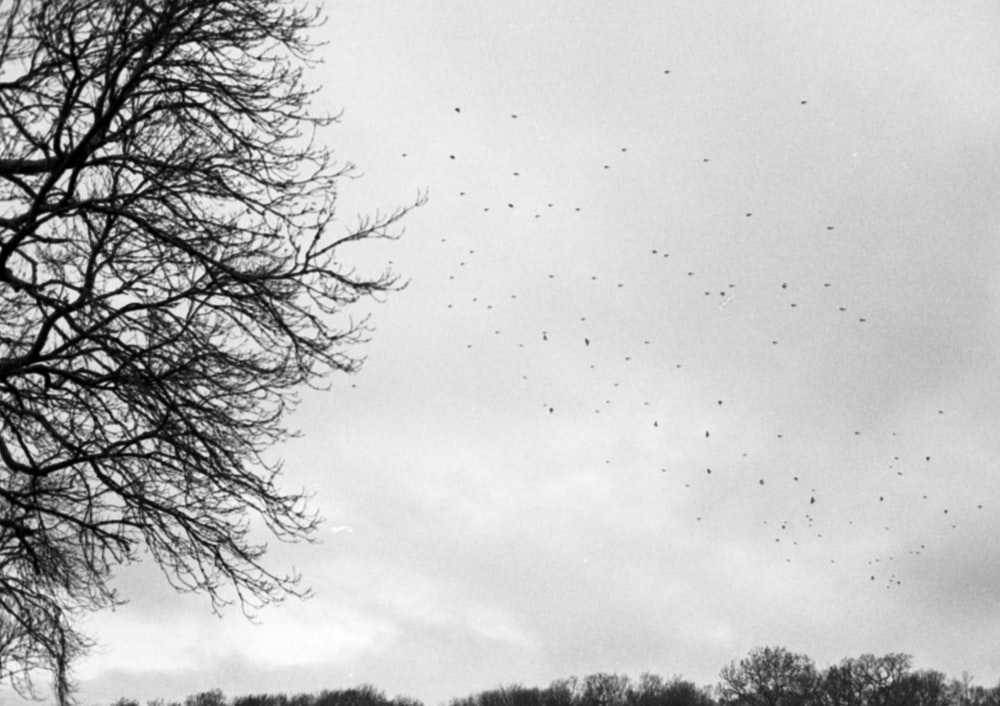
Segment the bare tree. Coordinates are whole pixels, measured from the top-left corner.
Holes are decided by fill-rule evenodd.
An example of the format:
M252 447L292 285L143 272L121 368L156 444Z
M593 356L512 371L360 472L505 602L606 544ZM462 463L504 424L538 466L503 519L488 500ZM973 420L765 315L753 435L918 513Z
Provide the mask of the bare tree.
M746 658L729 664L721 670L718 688L720 703L730 706L803 706L812 702L816 694L819 678L812 660L807 655L795 653L781 647L759 647L751 651Z
M79 615L120 601L109 581L113 567L150 554L177 590L206 592L215 610L234 602L247 611L302 591L297 576L274 573L263 565L264 547L249 532L257 519L283 541L308 538L319 522L300 493L283 492L276 483L281 468L263 453L289 433L283 423L298 388L334 371L353 371L359 363L346 349L366 335L365 322L345 318L344 307L398 285L391 272L362 274L344 264L344 245L397 235L390 230L407 208L342 229L333 217L338 182L352 167L337 164L316 139L333 118L309 114L312 93L301 80L314 48L306 37L319 18L280 0L0 0L0 676L23 693L33 693L31 675L41 668L52 673L59 702L70 696L69 665L89 644L77 628Z
M628 676L623 674L602 673L589 674L582 679L580 701L585 706L625 706L631 684Z
M909 703L906 683L910 676L911 656L899 653L892 653L881 657L871 654L864 654L857 658L844 658L839 665L827 667L822 676L824 694L830 706L892 706Z
M658 675L650 673L643 673L630 691L628 706L715 706L715 702L706 688L701 688L689 681L683 679L679 676L675 676L669 680L665 680Z

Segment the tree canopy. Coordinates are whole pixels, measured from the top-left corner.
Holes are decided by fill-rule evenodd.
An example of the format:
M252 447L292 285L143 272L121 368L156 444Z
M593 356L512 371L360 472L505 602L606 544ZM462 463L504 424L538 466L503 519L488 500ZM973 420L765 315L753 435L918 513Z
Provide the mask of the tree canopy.
M70 694L69 666L90 644L77 627L80 614L120 601L110 582L113 568L150 554L177 590L206 592L215 608L236 602L246 611L303 591L295 574L276 573L263 565L264 545L250 533L256 519L282 540L308 539L319 521L300 493L279 489L280 464L264 457L267 449L290 433L284 423L297 389L335 371L354 371L360 363L348 348L366 335L365 321L347 318L344 309L358 300L399 286L388 270L365 275L345 263L342 249L348 243L399 235L391 229L408 207L344 228L335 217L336 186L352 165L336 163L320 139L334 117L314 114L302 71L312 62L308 33L321 18L279 0L10 0L0 5L0 677L29 694L37 669L52 672L58 701Z

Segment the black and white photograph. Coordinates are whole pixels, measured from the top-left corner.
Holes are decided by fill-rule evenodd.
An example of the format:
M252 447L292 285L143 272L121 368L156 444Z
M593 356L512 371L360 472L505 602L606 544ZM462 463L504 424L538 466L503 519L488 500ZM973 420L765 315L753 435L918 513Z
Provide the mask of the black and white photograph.
M0 704L108 706L990 706L1000 705L1000 5L986 0L491 0L0 0Z

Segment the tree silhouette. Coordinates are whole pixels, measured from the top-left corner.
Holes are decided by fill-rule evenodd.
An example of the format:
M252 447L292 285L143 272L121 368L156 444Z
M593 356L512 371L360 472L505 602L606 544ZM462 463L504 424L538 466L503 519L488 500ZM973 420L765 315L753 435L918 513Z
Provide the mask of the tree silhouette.
M904 703L908 706L940 706L949 703L948 684L944 674L935 670L919 670L907 675L903 682L901 690L905 696L898 703Z
M864 654L857 658L846 658L837 665L829 667L822 675L823 688L831 706L852 706L856 704L877 704L881 706L891 706L897 703L905 703L906 692L904 682L909 672L912 657L904 654L893 653L880 657L870 654Z
M902 653L891 653L883 656L864 654L857 658L846 658L837 665L830 666L822 673L821 684L825 705L834 706L939 706L953 703L957 706L962 700L949 696L949 686L943 673L931 670L911 671L912 657Z
M184 706L226 706L227 702L225 695L221 690L217 689L198 693L187 697L184 702Z
M721 703L731 706L797 706L811 703L817 691L819 680L814 664L808 656L791 652L781 647L754 648L740 663L731 663L722 669L720 675L721 681L718 687Z
M668 681L657 675L649 673L643 673L640 677L638 684L634 685L629 697L629 706L713 706L714 702L706 691L693 683L676 676Z
M548 687L543 690L540 697L542 706L573 706L578 703L579 690L580 686L579 681L576 677L570 677L568 678L558 679L550 683Z
M90 644L76 627L81 614L120 601L109 583L111 569L148 551L177 590L207 592L215 609L236 602L246 611L302 592L297 576L274 573L263 565L264 545L250 536L253 521L283 540L307 539L318 525L302 494L278 489L279 465L263 453L288 433L283 421L298 388L334 371L353 371L359 363L345 348L366 336L365 322L344 318L347 305L398 285L391 272L363 274L344 264L344 245L387 236L406 208L343 228L333 218L337 184L352 166L336 164L315 138L334 118L309 114L312 92L301 81L313 48L305 36L319 19L279 0L11 0L0 5L0 675L22 693L33 693L31 674L41 668L52 673L59 703L70 696L69 666Z
M586 676L582 681L580 703L584 706L625 706L631 684L628 675L608 673L595 673Z

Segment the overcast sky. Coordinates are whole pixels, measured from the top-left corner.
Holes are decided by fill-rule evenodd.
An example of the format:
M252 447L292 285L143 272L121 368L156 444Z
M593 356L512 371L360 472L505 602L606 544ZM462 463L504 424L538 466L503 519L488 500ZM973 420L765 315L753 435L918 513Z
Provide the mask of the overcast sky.
M326 139L365 175L342 186L341 214L348 228L360 213L392 210L427 190L430 202L407 217L404 239L345 254L369 266L390 263L411 284L372 311L373 335L362 374L331 379L329 392L307 395L290 422L303 436L275 450L286 460L288 489L307 488L327 521L319 546L273 546L274 567L300 569L316 596L264 612L257 626L232 611L218 620L203 597L175 596L151 565L122 572L119 585L131 604L88 623L101 645L78 669L84 702L169 698L218 687L229 693L332 690L366 682L434 704L501 684L545 685L555 678L596 672L657 673L712 685L721 667L759 645L782 645L826 665L861 653L909 652L917 664L992 685L1000 678L1000 388L1000 47L997 3L882 0L824 2L353 0L327 3L319 108L345 114Z

